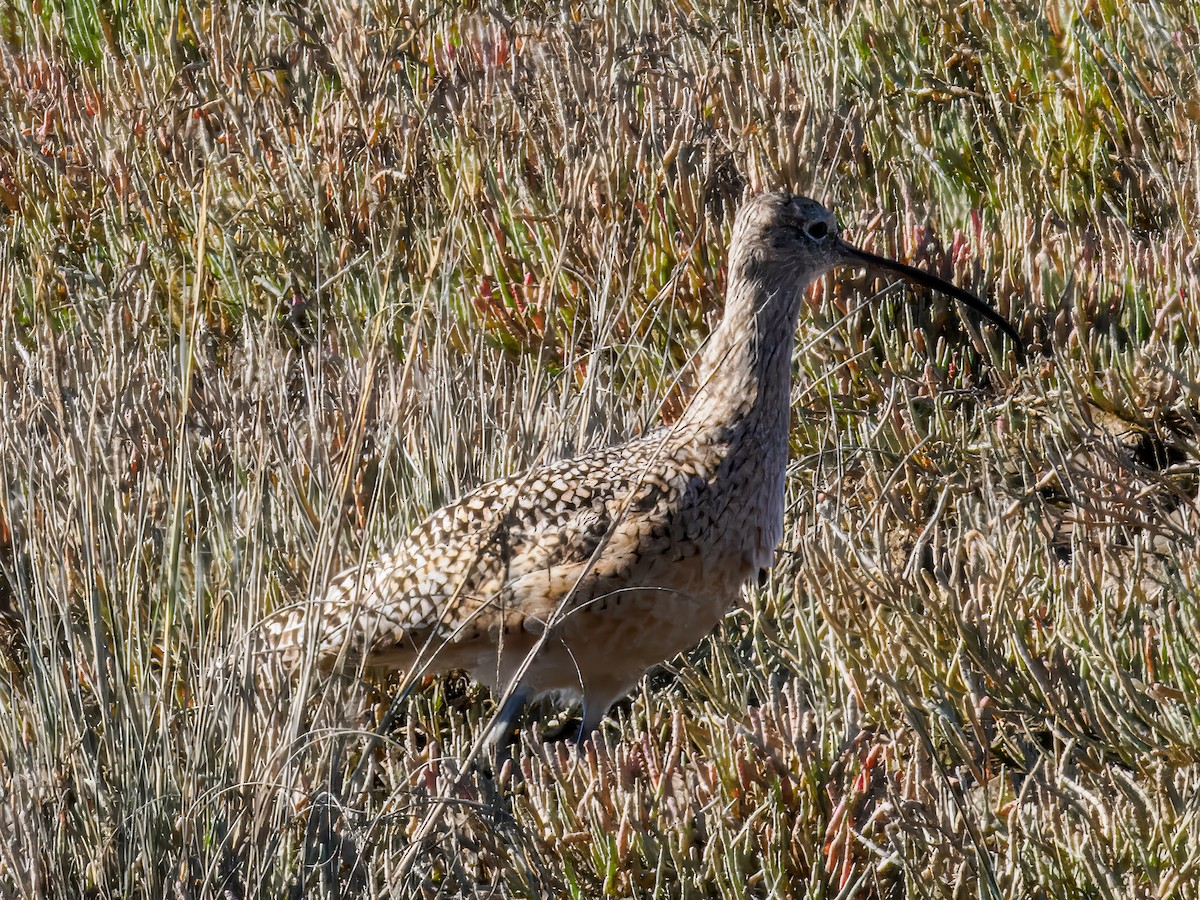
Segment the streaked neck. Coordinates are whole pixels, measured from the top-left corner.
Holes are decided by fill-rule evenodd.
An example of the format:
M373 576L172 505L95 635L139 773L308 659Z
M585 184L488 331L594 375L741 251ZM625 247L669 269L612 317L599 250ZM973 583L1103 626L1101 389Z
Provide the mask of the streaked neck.
M797 279L794 272L760 263L751 256L731 267L724 319L712 335L700 358L698 386L683 417L689 425L702 428L727 428L747 423L786 435L790 416L791 357L802 296L811 279Z

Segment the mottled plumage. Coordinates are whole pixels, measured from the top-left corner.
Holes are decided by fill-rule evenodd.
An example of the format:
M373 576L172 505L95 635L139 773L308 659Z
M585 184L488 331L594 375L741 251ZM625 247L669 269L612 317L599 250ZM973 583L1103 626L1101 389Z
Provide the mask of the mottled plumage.
M507 720L529 696L555 691L579 695L584 703L583 735L591 734L611 704L632 689L646 669L703 639L736 601L745 581L770 565L782 532L792 346L803 293L812 281L839 263L866 262L949 292L1014 334L1006 322L975 297L915 270L860 252L840 240L834 215L809 198L766 193L750 200L738 215L733 235L724 319L701 356L699 386L679 422L627 443L553 463L482 486L433 514L390 553L338 576L315 608L299 607L270 625L273 642L292 663L312 646L318 661L437 672L460 669L498 690L520 675ZM527 665L525 661L549 625L552 631Z

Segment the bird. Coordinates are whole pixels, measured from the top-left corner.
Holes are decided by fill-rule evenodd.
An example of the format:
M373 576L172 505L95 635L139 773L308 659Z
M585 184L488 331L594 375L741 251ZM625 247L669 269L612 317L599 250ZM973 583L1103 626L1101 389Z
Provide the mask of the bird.
M423 675L461 670L505 698L492 723L489 741L511 735L524 705L544 694L582 702L581 744L598 729L611 706L631 691L648 669L701 642L738 601L744 585L770 568L783 533L793 347L806 289L835 266L877 268L957 299L997 327L1019 348L1019 332L991 306L969 292L914 267L866 252L843 240L835 214L815 200L785 192L765 192L748 199L736 215L731 237L724 315L700 353L696 386L678 420L627 441L540 466L484 484L434 512L390 551L337 575L321 597L289 608L269 624L269 641L292 668L307 655L325 669L351 665Z

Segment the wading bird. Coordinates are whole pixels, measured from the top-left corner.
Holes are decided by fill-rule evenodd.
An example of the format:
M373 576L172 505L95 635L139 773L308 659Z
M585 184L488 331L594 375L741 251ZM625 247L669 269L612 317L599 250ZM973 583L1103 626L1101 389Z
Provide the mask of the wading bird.
M525 702L538 695L557 691L583 700L582 740L592 735L611 705L632 689L648 668L701 641L735 603L745 582L771 566L783 528L793 345L805 290L835 266L878 268L956 298L1019 342L1015 328L979 298L925 272L857 249L841 239L834 214L810 198L767 192L748 201L735 218L724 317L700 356L698 386L679 420L631 441L562 460L484 485L432 514L391 552L337 577L323 598L291 609L270 625L271 639L290 665L309 653L323 666L359 665L417 673L462 670L506 696L490 734L506 738Z

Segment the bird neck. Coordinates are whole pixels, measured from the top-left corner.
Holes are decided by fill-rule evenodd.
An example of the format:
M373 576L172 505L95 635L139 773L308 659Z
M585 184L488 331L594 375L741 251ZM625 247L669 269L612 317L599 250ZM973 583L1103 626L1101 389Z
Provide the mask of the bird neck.
M723 429L749 427L765 439L770 435L786 442L790 421L791 359L798 316L804 291L812 279L797 279L795 273L760 264L752 258L731 264L724 319L711 337L699 360L699 386L684 415L694 427Z

